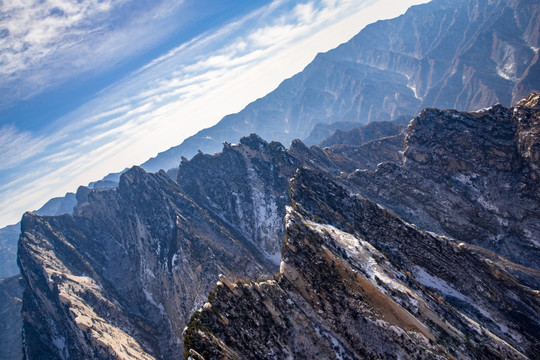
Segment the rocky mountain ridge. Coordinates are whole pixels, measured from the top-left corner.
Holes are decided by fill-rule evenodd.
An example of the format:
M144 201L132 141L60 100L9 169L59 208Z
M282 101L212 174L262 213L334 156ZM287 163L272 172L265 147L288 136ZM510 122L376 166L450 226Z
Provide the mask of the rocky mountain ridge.
M539 272L467 243L490 243L467 233L449 237L420 230L421 223L406 218L430 220L428 230L440 228L447 233L457 228L441 226L451 211L437 205L450 200L469 201L470 207L452 206L452 214L462 226L492 231L506 246L493 249L499 251L528 244L529 254L539 249L526 236L516 236L517 219L507 216L509 226L489 227L482 216L467 218L469 209L492 216L528 212L520 234L534 234L538 187L538 94L533 94L510 109L498 105L478 112L426 110L412 121L405 135L396 135L357 145L307 146L297 139L288 149L276 142L267 142L254 134L235 144L225 143L221 154L200 154L179 164L176 182L163 171L151 174L136 166L122 175L117 189L78 189L75 214L51 217L28 213L23 218L19 257L25 289L23 300L25 351L32 358L178 358L183 351L194 358L205 350L233 358L246 356L238 347L265 352L269 358L289 355L302 358L303 349L312 346L321 358L383 357L390 353L448 358L533 358L538 355L538 304ZM492 189L521 189L492 209L453 185L467 171L477 171L476 184L493 183L492 187L476 186L474 195L490 199ZM249 329L262 320L272 336L255 327L249 333L258 340L248 347L243 341L247 333L234 328L229 313L213 312L214 304L228 309ZM403 187L391 181L396 175L383 169L414 173L420 190L403 180ZM186 333L189 348L182 347L182 334L192 312L203 306ZM391 194L405 194L402 207L392 208ZM274 280L250 284L248 280L273 277L280 265L282 274ZM203 305L218 278L222 283L210 298L210 307ZM361 182L370 175L376 191ZM288 343L296 338L287 330L300 333L300 343ZM375 153L390 160L374 164ZM453 165L473 160L471 168ZM268 305L269 316L258 305L261 301ZM432 147L445 144L446 154ZM395 216L372 201L373 199L394 212ZM466 141L456 141L455 134L466 137ZM523 254L523 264L534 258ZM233 303L227 291L236 292ZM235 281L244 281L238 292ZM431 217L413 218L420 213ZM242 312L251 306L249 316ZM365 333L378 335L367 339Z
M192 318L184 334L186 359L279 359L284 358L307 359L413 358L438 359L520 359L538 357L540 347L536 335L540 325L538 293L520 284L513 278L454 240L430 234L404 222L376 204L350 193L321 174L301 167L290 182L291 202L285 220L287 234L282 254L283 258L279 275L272 280L235 284L223 279L209 296L209 300Z
M79 188L77 195L78 204L73 215L45 216L29 213L23 217L18 259L25 285L23 308L26 354L32 358L105 358L173 358L182 353L181 333L191 313L201 305L220 274L240 279L270 277L278 271L283 227L281 222L288 199L287 192L288 180L301 163L279 143L268 143L255 135L241 139L238 145L225 144L223 152L214 156L202 154L180 164L177 183L162 171L151 175L138 166L130 169L121 176L118 188L110 189Z
M382 163L373 171L366 170L353 172L347 177L351 186L364 196L382 204L407 221L434 232L443 232L462 241L473 243L501 254L516 262L540 270L538 241L540 234L540 191L538 169L540 158L538 154L540 124L539 93L533 93L509 109L500 105L474 112L460 112L449 110L426 109L410 123L404 142L403 164Z

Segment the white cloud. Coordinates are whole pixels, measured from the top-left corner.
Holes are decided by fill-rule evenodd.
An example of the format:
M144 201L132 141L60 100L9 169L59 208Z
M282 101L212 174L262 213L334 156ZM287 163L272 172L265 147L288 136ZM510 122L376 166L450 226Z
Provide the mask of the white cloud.
M47 136L21 133L12 128L5 128L0 144L13 144L13 159L3 165L5 169L9 168L10 175L0 179L0 203L6 204L0 208L0 224L17 222L24 210L37 208L52 197L76 190L77 186L96 180L109 173L143 162L158 152L178 144L185 138L201 129L212 125L228 114L237 112L250 102L270 92L284 79L302 70L317 53L331 49L353 36L364 26L384 16L395 16L419 0L397 1L386 0L368 1L337 0L333 1L306 1L293 7L286 1L276 1L214 32L205 34L173 49L165 55L152 61L125 79L103 91L94 99L73 112L59 119L46 130Z
M43 139L35 138L28 132L19 132L14 126L5 126L0 129L0 154L2 154L2 160L0 163L0 170L5 170L17 165L31 157L43 151L44 143Z
M170 17L174 9L181 5L181 0L167 0L157 1L149 8L126 20L121 16L127 5L136 7L137 0L82 0L78 1L64 0L20 0L0 2L0 76L0 88L10 89L9 95L0 98L0 107L16 100L25 99L41 92L46 88L53 87L79 74L91 71L100 72L113 67L121 60L138 52L154 43L168 32L175 25L169 20L156 21L156 16Z

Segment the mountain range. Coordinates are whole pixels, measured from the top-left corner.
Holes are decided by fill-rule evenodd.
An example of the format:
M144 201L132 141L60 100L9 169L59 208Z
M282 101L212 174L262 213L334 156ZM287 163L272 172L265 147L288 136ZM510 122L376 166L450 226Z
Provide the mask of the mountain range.
M42 213L27 212L22 218L16 258L22 276L0 282L2 318L21 308L22 318L8 317L13 329L0 329L11 336L22 320L24 357L35 359L155 359L322 358L326 359L385 358L532 359L540 357L540 262L540 102L538 64L540 42L539 5L536 1L438 0L410 8L404 16L370 25L347 43L318 57L302 72L283 82L274 92L143 164L110 176L50 203ZM13 336L1 356L15 354L20 338Z
M293 141L289 150L276 142L269 143L254 134L233 145L226 143L221 154L200 154L180 164L175 182L163 171L151 174L136 166L122 175L117 189L78 189L75 214L49 217L28 213L23 217L18 256L25 288L22 305L26 354L33 358L125 358L176 358L183 352L213 358L261 358L255 347L272 358L320 356L330 358L386 357L385 353L446 358L459 354L463 358L534 358L540 354L536 335L540 329L539 298L540 275L533 251L538 251L534 235L538 222L538 161L540 94L534 94L508 109L498 105L476 112L425 110L410 123L404 136L401 161L383 161L373 170L359 168L362 160L356 161L356 149L379 149L400 134L357 145L338 145L322 148ZM399 204L403 219L390 211L392 203L376 203L360 195L366 175L381 196L391 191L411 196ZM454 132L462 135L466 126L471 140L440 154L433 132L452 142ZM494 206L490 193L500 185L479 186L500 178L501 187L509 186L515 201L504 198ZM402 178L398 170L413 173L422 192L403 180L401 189L389 180ZM448 218L433 210L449 206L460 230L446 226ZM507 157L510 146L516 159L499 168L496 161ZM467 168L471 152L484 160L487 168L475 161ZM497 219L507 216L504 226L492 227L492 219L486 213ZM451 203L473 193L466 207ZM410 222L419 218L429 223L427 230ZM285 339L303 339L304 343L284 345ZM528 218L519 224L520 234L515 234L519 214ZM512 261L504 256L507 248L513 249ZM315 341L322 336L330 340L326 344ZM271 323L260 326L259 317ZM221 285L211 292L217 278ZM429 159L417 155L438 154ZM189 321L189 315L203 306ZM306 351L312 345L317 354Z
M240 138L251 133L288 145L293 139L304 139L307 145L316 145L338 130L349 130L370 122L391 120L405 124L421 110L428 107L447 108L462 110L480 109L498 103L509 106L539 87L540 67L538 61L540 45L540 26L536 20L540 15L538 3L532 0L493 1L479 0L434 0L429 3L412 7L402 16L369 25L348 42L329 52L320 54L300 73L285 81L274 91L249 105L239 113L228 115L214 126L203 130L174 147L141 164L147 172L176 169L182 157L190 158L200 151L211 154L221 151L222 142L237 143ZM8 268L1 269L0 276L15 275L15 253L16 231L0 229L0 239L3 259ZM97 186L116 187L120 172L97 182Z
M309 145L317 144L338 128L328 127L321 133L321 124L344 122L360 125L375 121L386 121L405 117L408 121L424 108L432 107L465 110L480 109L498 103L509 106L538 88L540 69L539 55L540 43L540 8L534 0L434 0L429 3L411 7L403 16L370 24L348 42L329 52L319 54L303 71L280 84L278 88L264 97L250 104L239 113L226 116L214 126L204 130L142 164L148 172L176 167L182 156L189 158L198 152L213 153L220 151L223 140L234 144L243 136L253 132L264 138L288 144L294 139L310 138ZM309 136L315 130L317 135Z

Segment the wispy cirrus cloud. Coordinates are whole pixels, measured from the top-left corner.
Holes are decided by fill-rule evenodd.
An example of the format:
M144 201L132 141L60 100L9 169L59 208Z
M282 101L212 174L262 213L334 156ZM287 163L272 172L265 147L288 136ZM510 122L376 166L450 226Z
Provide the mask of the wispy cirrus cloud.
M178 144L184 139L201 129L212 125L228 114L237 112L249 103L273 90L282 80L295 74L308 64L318 52L329 50L352 37L364 26L384 16L389 17L399 15L410 5L426 1L416 0L371 0L367 1L347 0L312 0L292 3L278 0L216 30L210 31L174 48L98 94L93 99L74 111L60 118L40 133L19 132L14 127L6 128L6 137L0 136L0 149L16 143L18 149L29 148L19 155L13 150L13 157L0 171L0 203L5 204L0 210L0 222L5 224L17 221L24 210L37 208L48 199L76 189L78 185L99 179L108 173L141 163L158 152Z
M0 170L9 169L19 165L22 162L35 155L43 152L44 142L42 138L35 138L30 132L20 132L13 126L5 126L0 129L0 154L2 154L2 162L0 162Z
M181 0L164 0L156 1L150 6L140 6L148 1L124 0L82 0L78 1L64 0L19 0L0 2L0 89L10 90L0 100L0 106L4 106L15 100L26 99L50 87L56 86L64 81L82 73L105 71L124 59L152 44L158 38L165 35L172 25L157 18L168 18L182 2ZM125 16L126 11L133 12L135 16Z

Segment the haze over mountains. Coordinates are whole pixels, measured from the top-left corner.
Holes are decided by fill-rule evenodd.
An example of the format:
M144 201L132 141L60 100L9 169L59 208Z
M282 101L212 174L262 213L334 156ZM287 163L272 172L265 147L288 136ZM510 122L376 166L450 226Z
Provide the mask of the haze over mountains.
M9 318L10 323L24 322L24 355L32 359L173 359L304 358L343 359L400 357L404 358L517 359L540 357L540 296L540 244L540 101L538 67L540 40L540 4L533 1L437 1L414 7L397 19L373 23L346 44L318 57L302 72L283 82L277 90L139 167L133 167L114 180L79 188L76 195L57 202L48 210L65 213L64 205L75 206L73 214L50 216L27 212L22 219L18 253L24 291L21 305L16 279L1 284L3 309L22 308L22 319ZM15 354L20 338L11 336L6 352ZM325 145L309 147L299 140L310 137ZM332 134L336 127L324 123L342 123L343 130ZM351 124L365 125L351 130Z
M144 163L142 167L150 171L175 167L181 155L189 158L200 150L207 153L219 152L222 141L235 142L248 133L256 133L262 137L288 144L292 139L306 139L316 124L346 121L364 124L369 122L395 119L403 115L411 118L425 107L450 108L460 110L479 109L498 103L509 106L537 88L539 70L540 28L537 20L540 15L537 4L529 0L496 1L436 0L427 4L414 6L398 18L371 24L348 42L331 51L319 55L302 72L283 82L276 90L249 105L239 113L227 116L214 126L187 139L181 144Z

